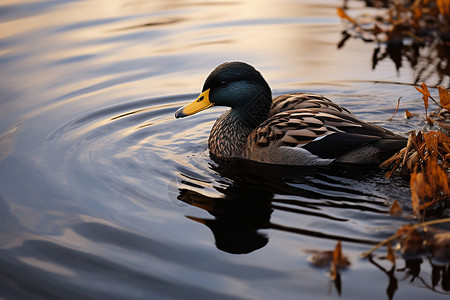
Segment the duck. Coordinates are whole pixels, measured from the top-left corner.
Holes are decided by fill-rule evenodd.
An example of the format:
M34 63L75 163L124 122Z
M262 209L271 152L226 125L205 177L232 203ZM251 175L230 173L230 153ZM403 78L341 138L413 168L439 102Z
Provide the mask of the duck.
M211 157L219 159L246 159L263 163L286 165L321 166L337 163L368 164L381 162L406 146L407 139L386 129L360 120L349 110L320 95L303 92L288 93L272 98L271 88L260 72L248 63L237 61L223 63L216 67L205 80L202 91L194 101L178 109L175 113L176 118L187 117L214 106L225 106L231 108L218 117L210 132L208 146Z

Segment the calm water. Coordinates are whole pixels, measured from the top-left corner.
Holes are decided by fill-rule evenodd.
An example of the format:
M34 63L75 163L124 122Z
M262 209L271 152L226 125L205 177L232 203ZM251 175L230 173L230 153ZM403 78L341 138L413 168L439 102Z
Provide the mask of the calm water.
M53 1L2 0L0 11L0 298L9 299L319 299L339 299L337 291L327 276L328 269L314 267L308 262L309 250L332 250L339 239L352 265L341 273L342 299L360 299L369 295L376 299L388 299L396 283L394 299L448 298L449 272L432 266L427 259L406 261L399 256L395 270L383 257L386 250L380 250L373 261L359 259L359 254L411 221L406 217L393 217L388 214L389 204L396 199L410 212L408 182L398 178L388 179L376 167L286 168L247 163L219 166L209 158L207 147L208 130L224 108L213 108L190 118L174 120L174 110L196 97L210 71L221 62L237 59L251 63L263 73L277 95L285 92L304 91L323 94L353 111L361 118L400 133L424 127L423 118L403 119L403 109L423 113L420 96L413 87L396 83L411 83L415 73L406 64L398 71L390 60L381 61L375 70L371 70L371 56L375 45L349 40L344 48L336 50L343 26L334 9L341 1L145 1L141 0ZM403 96L402 111L391 121L385 121L393 114L399 96ZM349 1L357 14L367 11L361 3ZM436 282L436 270L448 274Z

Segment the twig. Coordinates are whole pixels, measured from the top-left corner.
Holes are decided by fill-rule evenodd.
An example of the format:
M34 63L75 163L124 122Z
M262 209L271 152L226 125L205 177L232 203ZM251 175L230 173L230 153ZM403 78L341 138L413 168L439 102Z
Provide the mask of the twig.
M397 112L400 104L400 99L401 101L402 96L400 96L397 101L398 101L397 107L396 108L393 114L387 121L391 121Z
M402 234L403 236L404 232L401 232L391 236L379 243L370 250L363 253L362 254L362 258L364 258L370 255L375 251L393 240L399 238ZM441 219L429 221L418 224L412 226L411 229L416 229L420 227L423 227L436 224L444 223L448 223L450 222L450 218L443 218L445 219Z

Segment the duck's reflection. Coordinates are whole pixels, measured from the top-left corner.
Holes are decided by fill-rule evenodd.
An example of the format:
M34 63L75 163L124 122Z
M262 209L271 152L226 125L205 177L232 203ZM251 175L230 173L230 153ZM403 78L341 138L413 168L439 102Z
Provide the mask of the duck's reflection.
M221 199L205 196L197 192L186 190L181 190L178 199L206 210L216 218L212 219L202 219L194 217L187 217L193 220L204 224L210 228L215 238L217 248L223 251L234 254L242 254L249 253L265 246L268 242L268 236L258 231L260 229L269 228L270 218L272 211L273 211L267 198L251 199L247 198L240 201L236 198L228 197Z
M202 219L195 217L188 217L205 225L210 228L215 238L217 249L235 254L242 254L252 252L265 246L268 242L268 236L259 230L264 229L275 229L298 234L357 243L376 244L375 240L357 238L314 230L309 228L300 228L276 224L270 221L273 210L303 215L318 217L331 222L348 222L347 218L325 213L322 208L345 208L386 214L385 200L375 196L364 193L356 187L345 186L342 180L355 180L349 177L345 178L345 171L330 168L325 169L309 168L303 171L297 167L288 167L272 166L246 161L221 161L219 165L211 167L223 178L229 178L228 184L221 180L219 184L212 186L221 196L214 197L203 194L193 177L181 174L183 187L179 187L178 200L205 210L215 219ZM352 169L348 174L359 177Z

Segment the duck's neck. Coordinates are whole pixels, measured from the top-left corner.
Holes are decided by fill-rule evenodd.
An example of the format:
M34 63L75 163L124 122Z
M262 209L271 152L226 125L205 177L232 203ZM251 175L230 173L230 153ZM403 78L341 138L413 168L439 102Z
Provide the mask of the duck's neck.
M242 157L243 146L245 143L249 134L257 125L251 125L244 121L238 111L234 109L230 109L219 117L212 128L209 139L209 148L212 154L218 157L227 158L238 157Z

